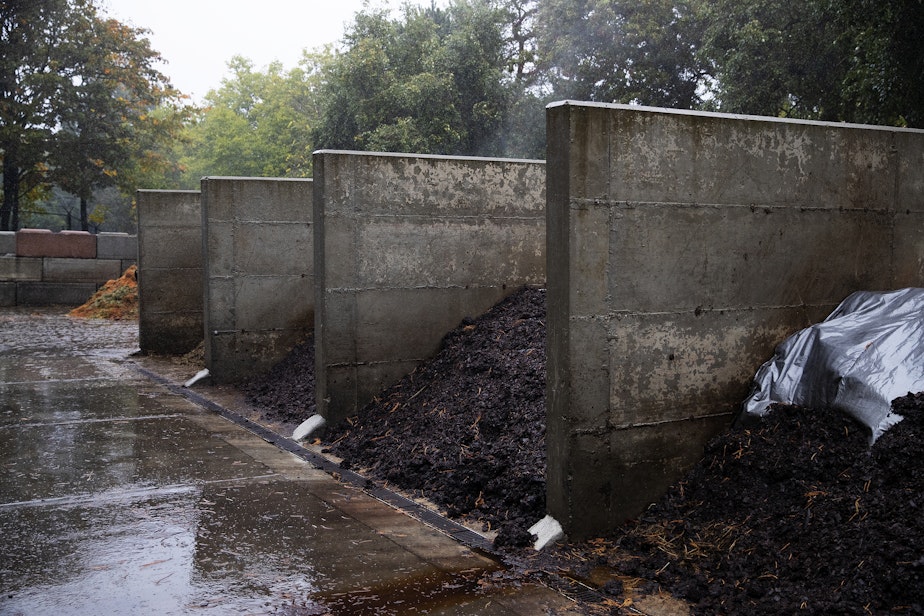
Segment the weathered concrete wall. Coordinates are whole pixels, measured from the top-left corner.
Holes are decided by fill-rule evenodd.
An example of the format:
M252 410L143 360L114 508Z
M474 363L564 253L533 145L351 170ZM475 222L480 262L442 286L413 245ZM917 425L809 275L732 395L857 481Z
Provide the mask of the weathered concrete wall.
M312 179L210 178L202 179L203 246L205 275L205 301L204 308L206 365L217 382L235 381L269 369L286 355L297 342L314 328L314 280L312 226Z
M522 285L545 284L544 166L543 162L322 151L314 154L316 228L315 233L316 295L319 313L316 323L316 395L319 412L334 423L358 411L371 397L435 353L443 336L467 316L476 316Z
M42 229L24 229L17 232L3 232L0 236L0 306L80 305L108 281L119 277L123 271L135 262L137 257L137 237L124 234L107 234L93 235L87 232L67 231L56 233Z
M139 344L142 351L166 354L184 354L203 342L203 294L202 218L199 191L175 191L139 190L136 194L139 230Z
M704 442L727 424L747 393L751 376L784 337L826 316L849 292L923 285L924 276L924 132L566 102L548 109L548 507L574 538L596 535L638 514L701 455Z

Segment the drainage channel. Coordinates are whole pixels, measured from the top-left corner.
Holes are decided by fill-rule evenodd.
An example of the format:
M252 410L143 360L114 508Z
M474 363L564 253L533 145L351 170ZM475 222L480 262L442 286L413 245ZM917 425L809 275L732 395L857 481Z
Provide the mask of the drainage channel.
M496 551L488 539L468 528L416 502L393 491L378 485L368 478L348 469L343 469L338 463L299 444L187 388L173 382L159 374L137 364L132 365L147 378L201 407L214 412L258 436L267 442L306 461L345 484L350 485L408 515L450 536L462 544L510 567L521 569L525 566L508 555ZM606 599L598 590L568 576L552 572L533 569L530 573L549 588L576 602L601 603ZM629 607L629 613L642 613Z

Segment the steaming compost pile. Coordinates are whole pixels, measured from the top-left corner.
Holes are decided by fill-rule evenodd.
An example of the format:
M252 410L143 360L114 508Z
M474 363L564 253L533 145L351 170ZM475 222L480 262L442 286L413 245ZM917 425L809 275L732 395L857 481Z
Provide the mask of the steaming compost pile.
M694 613L924 614L924 394L909 395L895 401L895 410L906 418L869 446L870 432L839 411L778 405L754 425L731 429L707 444L702 461L660 501L614 535L580 543L562 543L537 554L530 549L526 529L544 515L545 293L528 288L513 295L480 318L467 320L445 338L438 355L381 395L343 427L327 432L325 446L348 466L437 503L450 516L480 521L485 528L500 530L495 545L541 569L566 571L600 588L604 601L589 610L618 610L633 593L665 591L688 602ZM249 385L294 423L302 421L314 387L294 365L314 365L311 345L298 347L275 371Z

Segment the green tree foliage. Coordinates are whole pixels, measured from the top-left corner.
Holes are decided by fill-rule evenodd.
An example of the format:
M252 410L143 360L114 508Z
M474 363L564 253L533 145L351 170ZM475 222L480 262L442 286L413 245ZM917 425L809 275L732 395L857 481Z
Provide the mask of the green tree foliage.
M64 0L11 0L0 3L0 122L0 145L3 157L3 201L0 207L0 231L19 228L19 199L39 187L44 182L45 154L52 130L58 119L58 112L53 103L56 97L67 85L72 73L64 61L68 21L72 18L70 5Z
M3 158L3 204L0 210L0 229L18 229L20 199L54 181L83 200L82 227L87 229L89 212L86 203L95 188L118 183L129 189L133 179L148 172L164 172L170 161L157 153L158 146L175 135L182 123L182 113L177 104L178 95L163 75L153 68L160 58L150 47L144 32L101 17L93 0L11 0L0 3L0 28L2 32L2 51L0 63L0 146Z
M506 64L504 30L506 13L490 2L483 0L456 0L446 9L405 6L401 19L391 19L385 11L368 10L357 14L344 39L345 49L325 68L322 119L315 134L318 147L329 148L449 154L494 154L498 146L496 134L510 97L504 82Z
M680 108L693 108L699 105L707 71L697 54L700 38L700 24L692 0L544 0L539 3L539 22L542 26L538 34L542 66L554 88L557 97L604 102L631 103Z
M725 111L814 119L898 125L924 126L924 47L919 40L924 24L924 2L920 0L811 0L795 3L778 0L717 0L701 3L701 15L706 27L701 55L712 65L716 79L715 106Z
M150 47L143 31L131 28L111 19L87 18L80 32L78 47L84 51L82 57L75 55L80 67L79 73L57 102L64 107L61 123L53 138L52 176L56 184L80 199L80 229L89 230L90 214L88 204L96 189L121 184L129 191L141 175L167 172L169 164L157 149L159 143L175 138L182 125L182 112L163 104L178 97L167 80L153 65L160 58Z
M318 114L315 92L320 63L324 61L326 52L312 55L305 54L299 66L285 73L280 63L273 63L264 71L255 70L250 60L237 55L229 63L230 77L224 79L220 88L209 92L206 98L206 105L190 128L183 163L185 169L183 183L187 187L196 187L200 178L206 175L269 177L310 177L312 142L310 131Z

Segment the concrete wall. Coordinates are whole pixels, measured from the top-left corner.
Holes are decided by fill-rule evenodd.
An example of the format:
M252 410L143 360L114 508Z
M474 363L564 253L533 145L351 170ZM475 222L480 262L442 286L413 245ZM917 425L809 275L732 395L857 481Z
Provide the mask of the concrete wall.
M314 327L314 280L312 226L312 179L210 178L201 180L205 294L204 313L206 365L217 382L235 381L269 369L280 360Z
M182 354L191 350L203 341L203 288L202 221L199 191L138 190L136 194L139 231L139 344L142 351L163 354Z
M24 229L17 232L0 232L0 306L81 305L108 281L117 278L137 260L137 237L121 233L112 233L93 235L86 232L68 231L57 233L42 229Z
M334 423L356 412L384 387L393 383L437 351L442 337L467 316L478 316L515 289L528 284L545 284L544 166L543 162L323 151L314 154L315 254L318 313L316 329L316 395L319 412Z
M705 440L727 426L748 392L751 376L784 337L826 316L848 294L859 289L880 290L924 285L924 132L565 102L548 108L548 359L548 507L574 538L597 535L637 515L700 457Z

